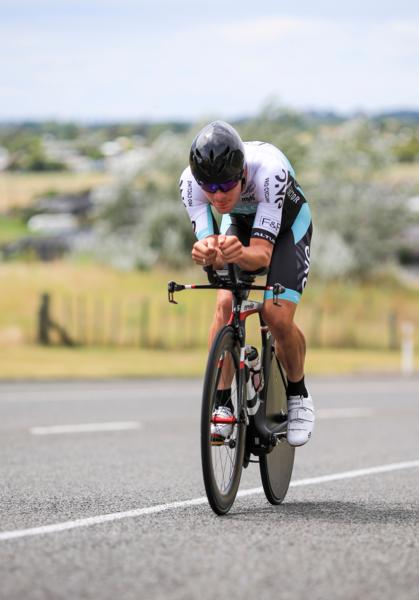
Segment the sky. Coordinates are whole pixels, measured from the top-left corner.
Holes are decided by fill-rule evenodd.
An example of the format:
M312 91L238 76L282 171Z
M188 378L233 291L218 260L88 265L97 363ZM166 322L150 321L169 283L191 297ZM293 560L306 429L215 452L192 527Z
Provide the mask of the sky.
M299 110L330 110L342 113L363 111L371 113L399 109L419 110L419 1L353 0L348 3L325 0L280 1L172 0L0 0L0 120L43 119L91 121L124 120L193 120L209 118L236 118L254 115L271 102Z

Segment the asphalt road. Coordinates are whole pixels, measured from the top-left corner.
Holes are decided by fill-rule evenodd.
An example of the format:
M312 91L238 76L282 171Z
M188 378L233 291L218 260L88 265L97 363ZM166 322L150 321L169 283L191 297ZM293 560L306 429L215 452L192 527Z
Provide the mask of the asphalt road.
M130 381L59 383L0 383L0 599L189 599L223 598L340 599L419 599L419 378L351 378L311 379L310 386L318 414L313 440L297 452L292 486L282 507L271 507L260 492L259 466L253 464L244 472L240 490L252 490L250 494L238 497L230 515L216 518L205 501L199 454L200 381Z

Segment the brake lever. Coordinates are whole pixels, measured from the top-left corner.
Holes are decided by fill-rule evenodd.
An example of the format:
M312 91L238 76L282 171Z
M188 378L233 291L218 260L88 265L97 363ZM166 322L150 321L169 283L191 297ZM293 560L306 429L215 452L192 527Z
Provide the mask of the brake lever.
M169 303L178 304L174 299L174 293L185 289L185 285L179 284L178 284L174 281L170 281L168 284L168 299Z
M282 306L280 302L279 303L279 298L280 294L285 292L285 288L279 283L275 283L273 286L273 304L277 306Z

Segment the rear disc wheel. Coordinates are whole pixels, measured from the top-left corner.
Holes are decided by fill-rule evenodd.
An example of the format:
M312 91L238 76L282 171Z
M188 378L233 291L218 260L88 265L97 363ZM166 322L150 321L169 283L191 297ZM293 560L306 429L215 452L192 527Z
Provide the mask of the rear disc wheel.
M271 504L277 505L282 503L287 493L291 479L294 461L295 448L289 445L285 436L280 438L277 444L270 453L260 456L259 460L260 470L263 487L266 497ZM269 343L264 361L266 416L268 426L272 427L281 420L286 420L287 412L286 378L284 372L275 355L272 342Z

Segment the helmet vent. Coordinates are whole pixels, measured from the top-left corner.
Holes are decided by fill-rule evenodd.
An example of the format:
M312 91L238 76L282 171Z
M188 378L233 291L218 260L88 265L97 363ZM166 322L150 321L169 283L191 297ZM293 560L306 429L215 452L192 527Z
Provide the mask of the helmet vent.
M211 148L210 152L210 156L209 154L210 160L212 162L214 162L214 152Z

